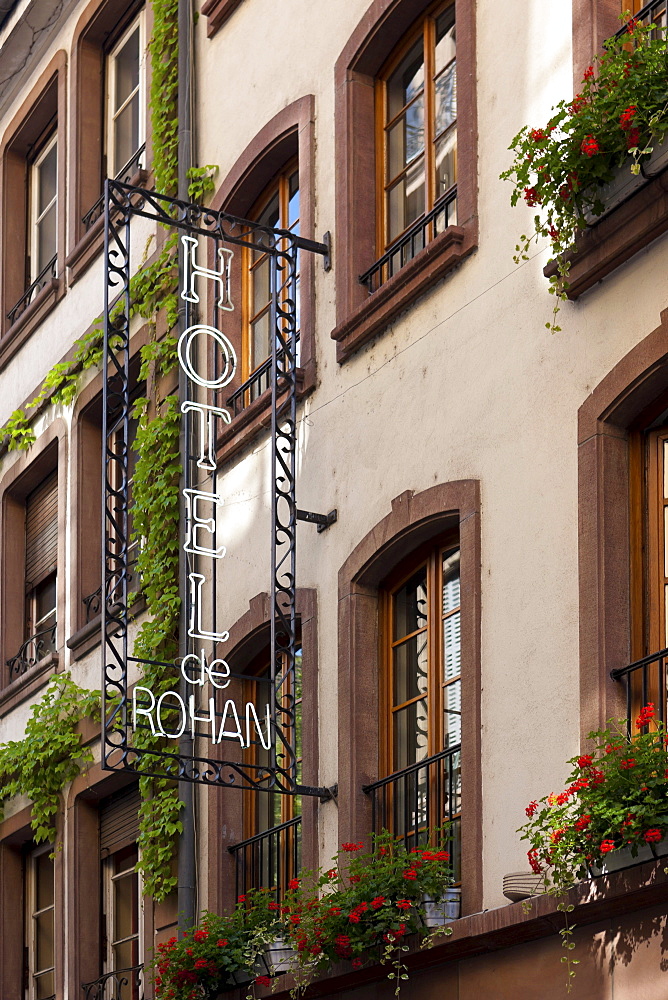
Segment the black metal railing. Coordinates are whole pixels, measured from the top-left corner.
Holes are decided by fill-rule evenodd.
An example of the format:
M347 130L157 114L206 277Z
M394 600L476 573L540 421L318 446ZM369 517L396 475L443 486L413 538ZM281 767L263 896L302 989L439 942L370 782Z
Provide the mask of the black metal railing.
M277 900L281 898L291 878L295 877L301 868L301 817L296 817L290 820L229 847L229 851L235 856L236 878L236 895L243 894L252 888L265 888L274 890Z
M226 405L232 409L232 416L235 417L252 403L265 391L271 387L271 368L272 360L271 356L255 369L248 379L227 399ZM278 351L278 361L279 367L283 357L283 352ZM296 338L299 344L299 331Z
M387 830L409 850L417 846L425 846L434 827L450 823L451 856L456 879L459 880L461 850L460 845L460 820L461 782L460 745L456 745L404 768L362 788L372 798L372 828L375 833Z
M39 631L25 641L14 656L5 662L9 668L9 675L10 681L23 674L38 663L49 653L56 649L56 637L57 623Z
M420 218L407 229L369 269L359 276L359 282L367 286L370 293L378 289L422 250L438 235L451 225L457 225L457 192L455 187L444 196L430 212Z
M142 160L146 147L144 142L133 155L129 161L123 166L114 179L126 183L131 183L134 178L143 165ZM104 194L102 194L92 207L82 218L85 231L88 231L98 219L102 217L104 213Z
M129 968L107 973L96 980L82 985L85 1000L143 1000L144 995L143 986L143 965L138 965Z
M633 717L640 708L651 701L655 707L655 716L665 727L668 716L667 691L668 659L668 649L664 649L634 662L625 667L612 670L611 677L617 681L623 681L626 686L626 715L629 727L629 736L634 734Z
M87 625L102 611L102 584L94 592L81 598L85 608L85 621ZM111 578L107 583L108 592L106 600L107 609L114 609L121 601L122 578ZM138 543L134 542L128 548L129 556L128 569L131 570L137 564L137 556L130 553L137 551ZM133 572L128 572L127 579L128 586L132 585L134 577Z
M57 276L57 255L55 255L47 264L13 307L8 311L7 316L10 325L14 324L18 318L22 315L37 296L39 292Z
M641 22L648 26L653 25L658 29L664 29L668 26L667 9L667 0L650 0L650 2L644 5L638 13L634 16L634 20ZM625 24L616 34L615 37L620 37L627 33L627 28Z

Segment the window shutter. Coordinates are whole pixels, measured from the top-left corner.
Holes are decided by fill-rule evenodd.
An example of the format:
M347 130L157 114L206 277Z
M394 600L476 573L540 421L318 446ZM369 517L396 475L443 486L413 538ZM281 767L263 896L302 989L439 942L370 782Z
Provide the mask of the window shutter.
M140 796L138 786L134 786L111 797L102 804L100 811L100 842L101 856L105 857L135 843L137 839L139 830L139 818Z
M58 527L58 504L57 471L53 471L26 499L26 547L25 572L26 590L30 590L57 569Z

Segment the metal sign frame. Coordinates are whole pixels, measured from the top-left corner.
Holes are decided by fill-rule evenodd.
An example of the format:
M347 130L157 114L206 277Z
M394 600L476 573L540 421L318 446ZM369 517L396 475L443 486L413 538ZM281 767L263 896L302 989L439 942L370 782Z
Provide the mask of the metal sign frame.
M267 228L249 221L114 180L105 181L103 413L102 584L101 615L103 716L103 767L107 770L126 770L149 776L214 785L328 797L328 789L300 785L297 780L295 745L295 665L297 645L296 594L296 523L298 519L330 524L336 515L316 515L297 510L295 497L297 353L297 292L298 252L305 251L322 255L328 268L329 247L284 230ZM130 446L130 334L131 222L136 217L148 219L165 228L182 232L183 254L191 244L193 254L201 236L214 241L216 261L232 251L220 247L239 246L267 254L270 261L272 350L271 379L271 462L274 497L271 508L271 698L267 740L248 740L269 750L270 766L219 759L206 753L189 756L159 740L155 746L136 746L132 738L137 726L129 702L128 664L146 662L179 673L182 664L143 661L129 653L128 469ZM195 726L204 721L190 701L190 719L194 736L216 741L213 714L209 717L211 733ZM228 703L222 712L219 701L209 702L223 734ZM182 293L189 328L189 312L199 297ZM187 468L193 464L191 434L187 426L188 455L182 457ZM160 735L175 738L158 720ZM181 420L191 420L186 409Z

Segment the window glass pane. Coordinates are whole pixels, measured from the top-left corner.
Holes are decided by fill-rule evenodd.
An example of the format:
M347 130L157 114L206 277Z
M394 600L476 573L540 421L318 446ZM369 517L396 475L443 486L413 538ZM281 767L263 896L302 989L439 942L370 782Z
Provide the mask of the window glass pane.
M126 941L113 947L113 969L118 970L131 968L139 963L138 952L138 944L135 939L130 941ZM125 995L122 993L118 1000L125 1000ZM129 1000L132 995L129 991L129 986L127 996Z
M38 215L41 215L45 209L56 196L57 190L57 143L55 143L41 161L38 168L39 179L38 180Z
M444 553L442 564L442 613L447 614L460 606L460 553L458 549L455 552Z
M457 182L457 143L456 130L452 129L438 140L435 145L436 194L437 199ZM449 224L453 224L457 221L449 218Z
M139 94L137 93L116 118L114 124L114 157L113 172L114 176L124 167L133 156L139 147Z
M270 302L271 296L270 281L271 277L270 268L270 261L269 257L265 256L260 263L256 265L253 271L253 291L252 314L254 316L264 308Z
M424 214L425 207L424 198L424 164L421 157L414 165L409 168L404 176L390 191L388 195L389 207L389 226L388 239L390 243L416 220Z
M134 873L121 876L114 882L114 919L113 932L115 941L125 938L137 933L138 899L138 875Z
M114 111L118 110L139 84L139 28L137 27L116 55L115 60L115 82Z
M456 120L457 112L456 67L453 63L435 80L435 135L438 135L447 128Z
M394 619L393 640L399 639L425 627L427 623L427 581L426 566L423 566L394 594Z
M42 272L56 254L57 226L57 207L55 202L42 217L37 226L37 253L38 255L36 275Z
M288 194L289 198L288 205L288 211L287 228L292 228L299 215L299 180L298 171L294 171L289 180L289 189Z
M35 989L35 1000L47 1000L55 995L54 974L52 970L34 979Z
M393 769L398 770L425 758L428 754L427 735L428 731L427 710L427 699L421 699L394 713L393 718L393 740L394 752Z
M54 908L49 908L34 918L35 946L35 971L37 972L54 967Z
M420 97L388 131L387 166L387 181L392 180L412 161L424 151L424 102Z
M46 580L35 589L36 621L37 626L43 623L48 625L47 618L53 617L55 621L56 597L56 578L55 574Z
M394 689L393 696L395 705L401 704L418 695L426 695L428 686L427 633L423 631L394 649Z
M35 910L42 910L52 905L54 901L54 864L48 852L39 855L35 858L34 867L36 884L35 889Z
M253 370L269 357L271 350L269 333L270 319L270 312L268 309L258 320L251 324L251 367Z
M456 28L454 24L455 9L453 3L446 11L437 18L436 25L435 70L436 75L456 57Z
M389 78L387 84L388 119L391 120L410 101L422 90L424 83L424 68L423 45L421 38L413 47Z
M270 199L268 204L258 217L257 221L260 225L272 228L280 228L279 197L278 192Z
M444 688L444 749L461 743L461 683L458 679Z

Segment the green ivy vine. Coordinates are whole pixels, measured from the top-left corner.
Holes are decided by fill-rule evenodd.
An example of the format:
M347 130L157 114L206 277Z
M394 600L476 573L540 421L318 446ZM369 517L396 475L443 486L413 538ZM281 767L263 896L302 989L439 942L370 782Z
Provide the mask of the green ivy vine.
M137 567L148 612L135 641L134 654L142 659L169 662L178 655L179 591L179 492L180 466L178 397L171 395L159 399L158 380L177 366L175 327L178 319L177 272L177 233L169 233L154 261L144 266L130 279L130 317L137 315L150 321L153 335L141 351L140 380L146 380L153 390L135 403L139 424L134 447L138 455L133 486L134 537L142 538ZM0 779L5 797L22 791L33 800L33 823L37 840L54 839L53 821L62 787L91 757L89 748L82 747L73 727L85 716L99 714L99 692L81 692L67 674L61 674L56 685L50 685L27 726L25 739L0 749ZM153 168L156 190L169 195L176 194L178 162L178 33L177 26L178 0L152 0L154 27L149 45L152 73L150 100L153 144ZM139 783L141 796L139 844L145 892L159 902L178 885L173 870L177 835L182 831L177 783L169 780L141 777ZM52 366L35 398L24 409L16 409L0 432L0 443L10 451L29 449L36 437L27 412L48 404L71 405L76 397L80 373L101 366L103 350L102 318L76 343L72 360ZM215 164L188 170L189 199L200 202L214 190ZM159 695L171 685L162 668L144 664L142 681ZM168 750L164 740L142 731L135 734L137 745ZM156 316L161 310L167 333L156 337Z
M91 748L83 743L76 726L87 716L99 721L100 713L100 692L82 689L73 681L69 672L64 672L53 677L40 701L34 705L26 726L24 739L6 743L0 747L0 790L3 798L21 794L29 796L32 801L31 822L35 842L56 842L55 818L59 805L62 788L77 776L83 764L94 761Z

